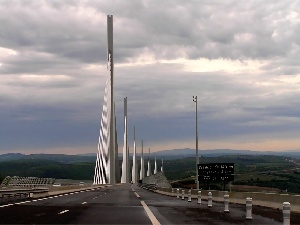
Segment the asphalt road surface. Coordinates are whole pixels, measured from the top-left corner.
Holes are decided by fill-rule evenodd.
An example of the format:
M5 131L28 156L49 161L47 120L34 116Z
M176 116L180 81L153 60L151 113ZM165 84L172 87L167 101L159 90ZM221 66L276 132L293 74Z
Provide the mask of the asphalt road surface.
M245 220L245 206L237 205L230 205L230 213L223 213L224 208L222 203L214 203L212 207L208 209L206 201L200 205L194 200L190 202L173 197L157 194L129 184L124 184L101 188L89 191L74 192L72 193L13 203L0 206L0 224L140 224L220 224L224 225L229 224L282 224L282 212L266 208L260 207L253 208L253 220ZM300 224L300 218L297 214L292 221L291 219L291 224Z

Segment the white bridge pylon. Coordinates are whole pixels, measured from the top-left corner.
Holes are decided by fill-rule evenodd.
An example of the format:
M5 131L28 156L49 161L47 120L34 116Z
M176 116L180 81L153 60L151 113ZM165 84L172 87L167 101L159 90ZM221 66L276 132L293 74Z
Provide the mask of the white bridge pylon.
M116 128L116 121L114 103L114 75L113 40L113 16L108 14L107 19L107 30L108 52L108 75L106 83L103 108L101 121L97 155L95 169L94 180L94 184L114 184L119 181L118 149Z
M123 154L122 171L121 183L129 183L129 154L128 141L128 137L127 112L127 98L128 97L124 98L124 139Z

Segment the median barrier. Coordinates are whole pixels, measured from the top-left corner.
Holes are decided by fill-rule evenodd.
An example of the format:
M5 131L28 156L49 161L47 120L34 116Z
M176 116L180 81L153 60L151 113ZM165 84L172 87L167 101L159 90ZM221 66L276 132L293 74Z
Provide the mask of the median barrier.
M201 191L198 191L198 199L197 203L200 204L201 204Z
M300 195L279 194L275 193L250 192L230 192L229 203L244 204L247 197L251 197L253 199L252 204L271 208L280 209L282 208L282 202L288 202L291 204L290 208L291 212L295 212L300 213ZM224 195L229 193L228 191L206 190L201 190L201 197L203 200L207 200L208 192L211 192L214 197L214 201L219 202L224 202ZM171 189L167 188L159 188L155 191L162 194L171 195ZM193 188L192 192L192 198L198 198L198 190L194 189Z
M224 195L224 212L227 213L229 212L229 195L225 194L227 195Z
M212 207L212 193L210 192L208 192L208 207Z
M191 202L191 190L189 190L188 193L188 202Z
M291 214L290 209L290 203L288 202L283 202L283 225L290 225L290 212Z
M247 220L251 220L253 219L252 216L252 198L248 197L246 199L246 218Z

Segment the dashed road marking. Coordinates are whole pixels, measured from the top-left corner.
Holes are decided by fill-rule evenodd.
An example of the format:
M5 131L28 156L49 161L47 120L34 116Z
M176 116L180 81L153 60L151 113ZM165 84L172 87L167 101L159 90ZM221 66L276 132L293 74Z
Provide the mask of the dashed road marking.
M63 214L69 211L70 210L65 210L58 213L59 214Z
M145 210L147 214L153 225L160 225L160 223L156 218L150 209L144 201L141 201L141 203Z
M87 204L87 202L83 202L82 204Z
M72 195L75 193L70 193Z
M34 202L39 201L37 200L31 200Z
M52 196L48 198L50 199L54 198L52 197Z
M139 198L141 197L135 192L134 192L138 199Z
M4 205L0 206L1 208L14 205L15 204L6 204L8 205Z

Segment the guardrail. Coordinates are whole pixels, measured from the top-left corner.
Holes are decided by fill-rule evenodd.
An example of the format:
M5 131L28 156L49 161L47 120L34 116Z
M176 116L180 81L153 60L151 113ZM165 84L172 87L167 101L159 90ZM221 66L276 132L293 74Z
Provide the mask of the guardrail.
M49 189L47 188L35 188L33 189L12 189L0 190L0 195L1 201L2 203L8 201L14 201L19 199L30 198L40 194L43 194L48 193Z
M164 188L158 187L156 192L178 198L180 198L180 192L181 194L181 199L184 200L187 196L190 203L192 198L195 198L198 204L202 204L201 200L206 198L207 202L207 207L213 207L213 202L222 202L224 205L224 213L229 213L229 203L246 204L246 220L252 220L252 205L257 205L272 208L278 209L282 209L283 217L283 225L290 225L290 219L291 211L298 213L300 212L300 195L276 194L272 194L253 192L233 192L210 190L197 190L187 189L188 191L186 193L186 189L178 188Z
M229 202L231 203L244 204L247 197L253 198L252 204L255 205L267 207L277 209L282 209L282 202L289 202L291 205L291 211L294 212L300 213L300 195L279 194L275 193L248 192L230 192L226 191L208 190L201 190L202 195L203 195L202 199L208 200L208 192L211 192L214 197L214 200L218 202L222 202L225 194L229 194L230 196ZM168 195L172 195L172 188L165 188L157 187L157 191L161 191ZM198 198L198 190L193 189L191 190L192 198ZM180 192L184 189L178 188ZM187 191L189 189L186 189L186 193Z
M147 184L145 183L141 183L143 184L139 184L140 187L145 189L148 190L154 191L157 190L157 185L155 183L151 183Z

